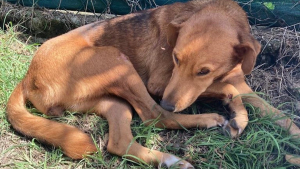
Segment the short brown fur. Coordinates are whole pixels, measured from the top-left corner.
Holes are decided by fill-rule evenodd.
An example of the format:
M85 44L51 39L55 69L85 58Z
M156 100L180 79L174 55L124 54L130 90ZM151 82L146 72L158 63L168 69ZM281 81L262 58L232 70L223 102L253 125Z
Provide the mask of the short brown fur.
M104 22L98 22L84 26L52 39L43 44L35 54L25 78L21 81L13 92L7 104L7 113L8 119L16 130L22 133L61 148L65 154L74 159L80 159L86 155L98 151L89 136L73 126L63 124L32 115L25 108L26 101L30 101L40 112L53 116L61 116L65 109L82 112L93 112L108 119L109 127L109 134L108 151L121 156L127 154L134 155L148 163L152 163L156 165L165 164L169 167L179 161L180 168L192 168L191 164L173 155L148 149L133 141L133 137L130 128L131 115L130 104L134 108L143 121L159 118L157 126L173 129L196 127L210 127L222 125L229 131L232 137L239 136L248 123L248 116L242 101L250 103L257 107L261 108L262 116L269 114L269 109L273 110L276 117L284 115L272 106L263 104L257 96L240 98L240 94L247 94L253 92L245 82L244 75L251 72L260 49L260 44L251 36L245 12L234 2L230 0L205 0L183 3L178 3L120 17ZM166 111L180 111L191 105L199 97L220 97L231 109L235 114L228 124L224 117L214 113L195 115L189 115L177 114ZM297 137L299 137L299 128L289 119L275 121ZM148 94L162 97L161 108Z

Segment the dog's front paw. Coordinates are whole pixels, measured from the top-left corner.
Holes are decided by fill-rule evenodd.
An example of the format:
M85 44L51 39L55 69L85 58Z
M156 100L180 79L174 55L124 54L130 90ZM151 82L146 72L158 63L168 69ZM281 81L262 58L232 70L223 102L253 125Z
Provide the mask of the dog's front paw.
M228 121L225 118L225 117L216 113L210 113L212 114L208 114L212 117L211 118L206 119L207 128L215 127L219 126L220 127L225 127L223 126L227 125Z
M238 118L237 117L229 120L227 124L223 127L225 134L227 134L231 136L233 138L235 138L239 136L244 130L248 123L248 118L247 116L242 118L240 118L242 117Z

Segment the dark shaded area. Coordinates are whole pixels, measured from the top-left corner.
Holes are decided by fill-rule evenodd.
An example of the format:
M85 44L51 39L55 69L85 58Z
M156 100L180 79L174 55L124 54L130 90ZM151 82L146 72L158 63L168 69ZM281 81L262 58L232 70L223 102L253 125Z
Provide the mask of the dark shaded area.
M37 36L37 35L42 38L51 38L60 34L62 34L72 29L76 28L76 25L70 22L69 23L61 21L57 18L51 18L51 15L46 15L43 10L34 10L34 12L30 10L25 10L21 7L17 6L12 6L5 4L1 4L1 2L0 1L1 6L0 15L0 22L1 28L5 28L4 24L8 24L9 23L13 25L15 25L20 24L26 28L24 33L31 34L35 36ZM40 18L43 17L43 19Z
M86 14L86 15L64 11L51 11L47 9L43 8L37 8L25 7L18 5L2 2L0 2L1 7L0 10L0 25L2 29L6 29L6 24L13 25L20 25L19 28L22 32L30 35L36 38L41 38L48 39L60 35L83 25L108 18L101 15L90 15ZM41 43L42 41L39 40L35 42Z

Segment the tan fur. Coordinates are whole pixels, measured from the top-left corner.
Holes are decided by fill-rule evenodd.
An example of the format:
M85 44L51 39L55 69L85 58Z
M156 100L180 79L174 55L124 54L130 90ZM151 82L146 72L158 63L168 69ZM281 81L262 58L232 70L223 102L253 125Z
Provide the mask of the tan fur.
M244 74L249 74L254 66L256 57L260 50L260 44L251 36L246 15L242 9L234 2L230 0L205 0L174 4L120 17L104 22L98 22L84 26L52 39L43 44L36 53L32 61L27 74L13 92L7 104L7 113L8 119L16 130L28 136L33 137L63 149L65 154L74 159L79 159L90 153L97 151L90 137L73 126L62 124L32 115L25 109L25 102L29 101L40 111L48 115L57 116L62 115L65 109L82 112L88 111L107 118L109 125L109 134L108 151L121 156L128 154L136 156L148 163L159 165L163 163L169 166L178 162L179 158L170 154L148 149L133 141L133 137L130 130L131 112L129 104L133 107L144 122L158 118L157 127L163 127L173 129L196 127L211 127L223 124L233 137L239 136L248 123L248 116L242 101L247 101L262 109L262 115L266 115L269 108L275 111L276 116L285 116L270 105L263 106L257 97L240 98L240 94L253 93L244 80ZM225 118L215 113L208 114L192 115L175 114L167 111L181 111L190 105L199 97L217 97L224 100L235 113L227 125ZM290 119L277 121L278 124L289 130L291 134L300 134L299 130ZM149 93L162 97L161 107L150 97ZM181 168L193 167L187 162L183 160L178 163ZM199 72L206 72L200 76Z

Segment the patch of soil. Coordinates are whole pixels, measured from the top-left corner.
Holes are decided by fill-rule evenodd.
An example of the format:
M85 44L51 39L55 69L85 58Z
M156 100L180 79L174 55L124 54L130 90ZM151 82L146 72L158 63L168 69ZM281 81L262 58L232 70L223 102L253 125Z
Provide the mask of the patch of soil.
M261 53L258 57L256 66L251 74L252 75L247 76L247 81L250 85L255 91L264 93L263 97L276 107L276 105L280 109L293 114L300 115L300 45L300 33L294 27L280 28L273 28L257 27L253 26L252 28L253 34L257 40L259 40L262 45L262 49Z

